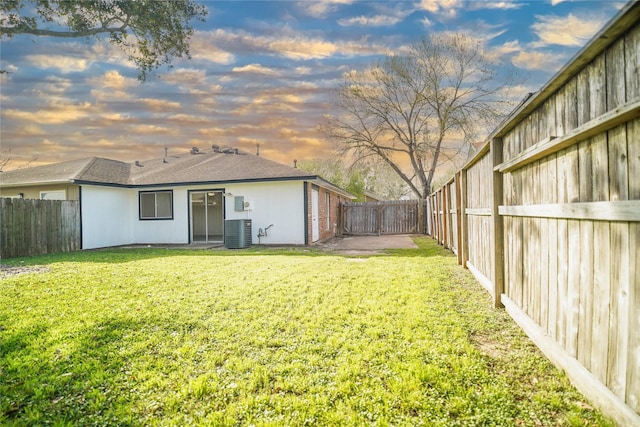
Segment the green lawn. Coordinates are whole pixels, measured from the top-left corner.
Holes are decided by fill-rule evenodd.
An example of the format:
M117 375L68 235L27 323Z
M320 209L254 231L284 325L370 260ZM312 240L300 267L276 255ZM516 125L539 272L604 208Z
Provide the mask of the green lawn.
M93 251L2 261L14 265L45 265L50 271L0 279L0 425L227 425L284 426L319 425L468 426L609 425L527 339L503 310L491 310L488 295L452 257L427 238L418 238L419 249L395 251L366 258L352 258L310 249L252 249L240 251L206 251L153 249Z

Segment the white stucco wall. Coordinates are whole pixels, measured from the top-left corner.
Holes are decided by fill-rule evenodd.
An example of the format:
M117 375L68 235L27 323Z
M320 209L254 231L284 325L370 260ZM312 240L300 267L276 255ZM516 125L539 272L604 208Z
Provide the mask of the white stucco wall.
M131 234L132 226L131 209L137 209L136 191L113 187L91 186L83 185L81 189L82 233L82 249L88 249L129 244L133 243Z
M152 188L135 188L135 203L131 215L133 219L133 240L138 244L185 244L189 243L189 233L187 188L181 187L156 187ZM139 219L138 195L140 191L162 191L164 190L173 190L173 219L143 220Z
M132 189L115 187L82 186L82 204L83 248L87 249L130 244L185 244L190 242L189 191L213 190L225 192L225 219L243 219L248 218L252 220L252 240L254 244L287 244L304 245L305 237L304 187L303 181L284 181L280 182L243 183L222 185L201 185L170 187L136 188ZM173 190L173 220L139 220L139 191ZM234 210L234 196L243 196L245 201L250 202L251 210L239 212ZM268 236L258 239L258 228L266 229L270 224L274 224L268 231Z
M236 196L244 196L245 202L250 202L251 210L242 212L235 212L233 197L227 196L225 205L226 219L242 219L247 218L252 220L252 240L254 244L260 243L265 244L292 244L301 245L305 244L305 237L304 186L302 181L285 181L284 182L252 183L235 184L226 186L226 192ZM259 227L264 229L273 224L268 231L268 237L257 238Z

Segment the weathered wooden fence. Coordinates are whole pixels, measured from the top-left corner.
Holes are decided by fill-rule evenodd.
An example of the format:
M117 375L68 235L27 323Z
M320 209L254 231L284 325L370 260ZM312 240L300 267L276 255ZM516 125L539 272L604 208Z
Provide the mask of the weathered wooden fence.
M538 93L528 100L492 134L486 146L444 186L429 197L430 234L442 244L457 252L460 263L467 267L491 294L496 306L503 306L553 362L567 372L574 384L595 404L622 425L640 425L640 2L628 4L612 22Z
M341 204L340 211L341 223L340 234L357 235L406 234L421 233L422 203L417 200L402 200L398 201L390 201L368 202L364 203L354 202Z
M80 206L78 201L67 201L1 198L0 203L0 258L6 258L72 251L81 249L80 222Z

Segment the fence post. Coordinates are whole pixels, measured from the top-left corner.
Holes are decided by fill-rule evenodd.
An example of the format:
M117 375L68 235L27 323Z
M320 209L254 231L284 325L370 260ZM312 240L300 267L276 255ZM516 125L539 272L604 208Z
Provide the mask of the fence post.
M492 138L490 148L492 159L492 192L491 219L491 245L493 262L491 274L491 280L493 284L493 304L495 308L502 307L501 296L505 292L504 281L504 233L502 217L498 214L499 207L503 202L503 179L502 174L496 167L502 163L503 153L503 143L502 138Z
M456 203L455 210L457 229L457 248L458 264L463 265L462 233L462 226L461 207L462 203L461 199L461 181L462 171L458 171L454 176L454 186L456 193Z
M463 268L467 268L466 264L468 259L468 225L467 216L465 211L468 204L467 183L467 170L463 168L460 172L461 176L461 196L460 200L461 222L461 240L460 251L462 254L461 259Z

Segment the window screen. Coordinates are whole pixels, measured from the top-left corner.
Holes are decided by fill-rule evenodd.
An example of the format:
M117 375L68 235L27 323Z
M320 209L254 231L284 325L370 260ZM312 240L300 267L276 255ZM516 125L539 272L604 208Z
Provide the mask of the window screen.
M140 219L173 219L173 214L172 191L158 191L156 192L139 192L140 212Z

